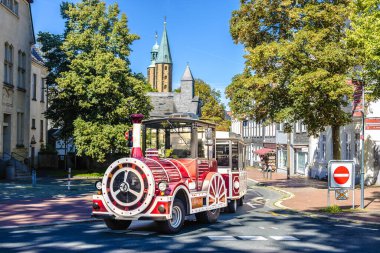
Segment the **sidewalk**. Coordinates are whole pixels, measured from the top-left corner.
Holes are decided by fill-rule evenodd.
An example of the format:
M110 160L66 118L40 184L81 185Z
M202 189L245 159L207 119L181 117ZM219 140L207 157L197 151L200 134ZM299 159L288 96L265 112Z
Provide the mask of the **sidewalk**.
M281 205L293 210L316 215L327 215L332 218L350 220L354 222L367 222L380 224L380 187L373 186L365 188L364 210L360 210L352 212L348 212L348 211L337 214L328 214L320 211L322 209L327 207L327 181L322 181L313 179L309 179L299 176L293 176L288 181L286 173L276 172L272 174L272 179L268 179L264 178L261 170L251 167L247 170L249 178L259 182L265 186L270 186L289 193L291 194L281 202ZM338 205L344 210L352 208L352 196L351 192L348 200L335 200L335 194L332 190L330 193L330 205ZM360 188L355 188L355 208L360 208Z
M36 187L33 187L29 181L21 181L13 182L5 181L0 181L1 190L0 193L0 228L9 227L13 227L31 225L44 225L68 222L78 222L90 219L92 200L92 195L95 191L94 182L97 181L92 179L82 180L72 180L70 190L68 190L66 179L38 179Z

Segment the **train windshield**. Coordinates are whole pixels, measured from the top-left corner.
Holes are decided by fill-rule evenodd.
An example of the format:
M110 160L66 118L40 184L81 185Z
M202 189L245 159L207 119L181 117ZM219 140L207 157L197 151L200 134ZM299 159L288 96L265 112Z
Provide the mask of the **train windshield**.
M157 149L160 157L181 158L215 158L215 153L214 149L215 143L215 129L213 124L210 124L196 120L175 119L169 118L168 119L150 120L143 122L143 152L147 149Z

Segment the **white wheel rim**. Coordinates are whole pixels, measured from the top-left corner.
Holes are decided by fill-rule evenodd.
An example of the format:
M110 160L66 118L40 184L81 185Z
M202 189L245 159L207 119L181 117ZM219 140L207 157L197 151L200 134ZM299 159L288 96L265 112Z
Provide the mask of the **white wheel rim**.
M172 213L172 220L171 218L170 223L173 228L177 228L181 223L182 219L182 211L180 207L178 206L173 206Z

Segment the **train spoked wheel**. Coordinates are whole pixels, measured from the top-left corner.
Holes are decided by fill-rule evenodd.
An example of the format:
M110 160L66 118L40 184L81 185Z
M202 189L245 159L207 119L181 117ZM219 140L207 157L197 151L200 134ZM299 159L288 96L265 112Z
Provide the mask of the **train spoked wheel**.
M226 203L227 199L226 200L227 194L225 184L223 179L221 175L219 174L213 174L210 180L208 188L208 205L211 207L215 206L215 207L223 203Z
M146 165L139 160L132 158L122 158L111 164L106 171L102 183L102 193L106 204L110 210L118 216L124 217L126 218L140 213L148 207L154 195L154 181L152 173Z
M176 233L180 231L184 223L185 219L185 208L183 202L179 199L175 199L173 204L172 211L172 219L164 221L157 221L160 230L164 233L171 234Z

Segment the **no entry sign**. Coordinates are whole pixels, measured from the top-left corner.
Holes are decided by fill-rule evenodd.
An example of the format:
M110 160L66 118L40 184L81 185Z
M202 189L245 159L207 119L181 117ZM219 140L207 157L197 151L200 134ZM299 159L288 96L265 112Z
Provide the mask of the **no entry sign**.
M345 184L349 179L350 177L350 172L347 167L343 166L340 166L336 168L333 174L334 181L338 184L341 185Z
M329 184L330 188L350 188L353 186L354 170L354 165L352 161L331 161L330 163L329 180Z

